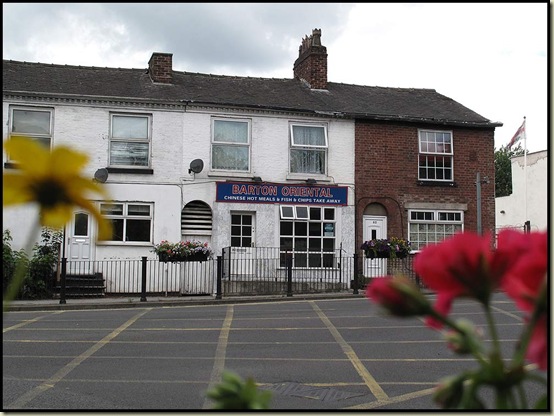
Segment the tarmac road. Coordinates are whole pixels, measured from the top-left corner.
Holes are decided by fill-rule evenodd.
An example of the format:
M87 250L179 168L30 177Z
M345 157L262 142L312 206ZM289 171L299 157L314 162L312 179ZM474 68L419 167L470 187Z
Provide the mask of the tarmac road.
M401 319L384 316L378 308L363 298L276 299L272 301L164 306L143 303L131 308L104 308L73 310L32 310L3 313L3 410L191 410L210 409L213 405L206 397L206 392L220 381L223 370L234 371L244 378L253 377L260 387L273 391L271 408L277 410L387 410L416 409L439 410L430 397L438 379L477 366L472 357L456 355L447 348L440 333L427 328L419 318ZM524 325L521 315L512 303L500 294L494 297L493 307L505 356L510 356ZM485 319L478 306L470 300L458 300L454 305L453 318L464 317L485 328ZM532 404L543 390L529 391Z

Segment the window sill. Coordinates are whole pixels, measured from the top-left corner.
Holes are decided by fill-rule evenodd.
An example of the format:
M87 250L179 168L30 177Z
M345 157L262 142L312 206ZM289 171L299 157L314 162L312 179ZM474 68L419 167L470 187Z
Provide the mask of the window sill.
M107 169L108 173L114 173L135 174L146 174L151 175L154 173L153 169L149 168L124 168L110 167L105 168Z
M329 183L334 182L332 178L325 175L305 174L301 174L291 173L293 174L288 174L286 177L287 180L296 181L306 181L309 179L314 179L318 183L324 182L325 183Z
M253 180L253 176L252 173L248 172L236 172L216 171L209 171L207 174L208 177L225 178L241 178Z
M418 186L422 186L441 187L457 187L457 183L453 181L438 181L424 180L420 180L416 182Z

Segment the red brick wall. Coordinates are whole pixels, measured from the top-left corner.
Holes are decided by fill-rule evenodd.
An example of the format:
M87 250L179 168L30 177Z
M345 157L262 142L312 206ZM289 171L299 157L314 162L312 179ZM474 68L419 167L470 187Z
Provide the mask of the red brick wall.
M172 83L172 54L164 53L154 53L151 57L149 63L149 71L151 79L155 82L166 83Z
M312 47L312 50L307 54L305 54L297 59L294 66L294 76L298 79L303 79L307 81L313 89L327 89L327 52L322 52L314 51L314 49L324 49L324 47Z
M414 202L467 204L467 209L464 213L464 231L477 231L476 175L479 171L482 179L487 176L490 182L481 186L482 211L481 216L483 232L493 231L495 223L494 174L494 129L473 129L443 126L398 124L357 120L355 128L355 170L357 246L361 245L363 236L362 221L364 209L371 203L381 203L387 211L387 235L408 238L408 214L405 204ZM457 187L431 186L418 186L418 128L426 128L434 130L452 130L454 155L453 176Z

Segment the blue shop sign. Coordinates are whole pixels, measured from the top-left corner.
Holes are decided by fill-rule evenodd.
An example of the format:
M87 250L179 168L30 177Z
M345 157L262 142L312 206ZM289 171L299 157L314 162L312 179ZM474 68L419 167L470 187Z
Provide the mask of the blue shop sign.
M348 187L341 186L287 185L266 183L260 184L256 183L234 182L216 182L216 202L259 203L298 204L331 205L347 205Z

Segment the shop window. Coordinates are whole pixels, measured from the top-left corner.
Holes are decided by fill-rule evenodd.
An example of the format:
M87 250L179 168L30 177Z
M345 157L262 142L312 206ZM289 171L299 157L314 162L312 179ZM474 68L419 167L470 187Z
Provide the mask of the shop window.
M327 207L281 206L280 237L281 267L286 266L286 255L292 255L293 261L293 267L306 267L311 268L334 267L336 240L336 213L335 208Z

